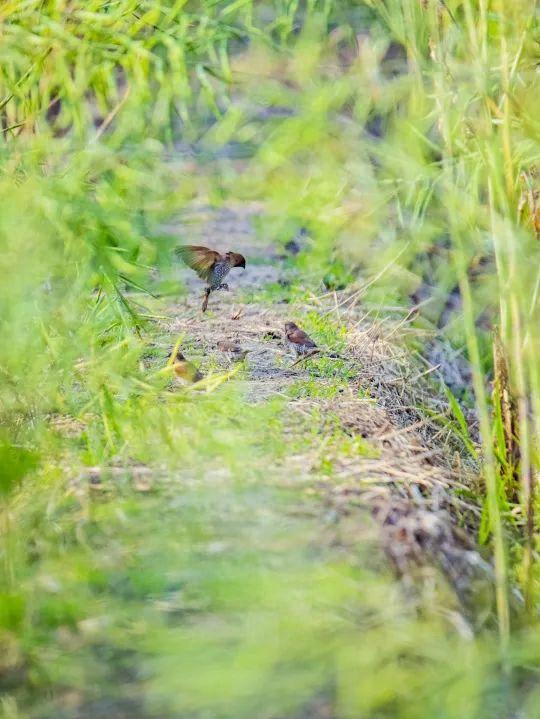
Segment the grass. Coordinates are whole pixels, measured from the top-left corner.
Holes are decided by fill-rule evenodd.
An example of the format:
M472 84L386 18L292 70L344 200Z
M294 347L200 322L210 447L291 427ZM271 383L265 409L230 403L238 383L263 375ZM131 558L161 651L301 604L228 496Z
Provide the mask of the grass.
M537 473L540 382L538 355L538 93L534 91L538 33L532 4L372 0L366 3L196 2L12 1L0 9L0 250L0 535L0 714L6 717L191 716L481 717L536 716L538 699ZM442 421L481 466L481 478L466 497L483 508L477 534L494 557L498 617L472 638L440 587L419 606L407 603L390 577L371 533L356 534L366 521L353 513L346 530L297 468L282 476L290 454L318 447L315 476L331 484L341 459L378 457L371 443L348 435L321 407L339 401L355 380L355 367L341 358L310 358L287 397L317 405L304 434L287 442L286 397L254 405L242 395L242 374L203 393L175 388L162 368L175 341L160 323L169 311L165 295L185 293L171 269L172 246L190 239L188 216L193 203L223 206L242 201L265 202L255 223L259 239L284 249L296 237L301 251L286 261L286 283L266 285L241 297L248 303L283 304L321 346L342 355L349 329L335 307L323 311L316 298L346 288L366 320L396 319L413 352L426 340L451 342L469 361L482 442L474 447L461 404L448 394L450 412ZM503 382L493 359L492 327L498 327L508 374ZM195 361L207 361L187 331L183 347ZM358 401L370 400L371 388L354 386ZM504 406L512 406L510 442ZM513 608L516 590L527 610Z
M321 384L316 377L294 383L289 390L290 396L294 399L305 397L309 398L328 399L334 398L348 386L347 382L339 379Z

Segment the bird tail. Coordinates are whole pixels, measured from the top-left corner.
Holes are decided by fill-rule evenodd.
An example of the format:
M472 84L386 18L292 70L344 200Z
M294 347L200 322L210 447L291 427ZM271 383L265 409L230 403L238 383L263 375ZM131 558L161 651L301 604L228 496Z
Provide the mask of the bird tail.
M320 354L321 350L317 348L316 348L305 354L295 361L291 366L292 367L293 367L302 362L315 356Z

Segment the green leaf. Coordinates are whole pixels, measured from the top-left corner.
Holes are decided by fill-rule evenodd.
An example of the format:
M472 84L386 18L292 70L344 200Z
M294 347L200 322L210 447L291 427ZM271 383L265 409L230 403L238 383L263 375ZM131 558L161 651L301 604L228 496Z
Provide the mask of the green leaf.
M467 421L457 400L453 394L446 385L444 389L451 409L455 419L456 419L459 429L458 433L471 455L476 459L479 458L475 447L470 437Z

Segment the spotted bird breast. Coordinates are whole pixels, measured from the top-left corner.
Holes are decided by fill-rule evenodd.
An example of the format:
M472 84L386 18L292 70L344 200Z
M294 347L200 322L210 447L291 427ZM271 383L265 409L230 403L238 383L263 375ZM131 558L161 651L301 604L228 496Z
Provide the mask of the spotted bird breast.
M220 285L225 277L229 272L231 268L229 261L223 261L221 262L217 262L214 267L212 273L210 280L210 288L213 290L217 289Z
M287 344L289 349L296 353L298 355L304 355L313 350L313 347L306 344L299 344L295 342L288 341Z

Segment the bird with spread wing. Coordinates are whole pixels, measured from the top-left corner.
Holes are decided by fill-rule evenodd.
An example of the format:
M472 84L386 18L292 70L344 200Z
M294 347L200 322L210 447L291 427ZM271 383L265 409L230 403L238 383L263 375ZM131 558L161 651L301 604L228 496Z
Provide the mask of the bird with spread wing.
M228 290L228 285L222 281L233 267L245 268L246 264L244 256L238 253L230 251L223 254L203 246L191 245L177 247L176 252L186 265L195 271L200 278L207 282L202 308L203 313L207 310L210 293L219 289Z

